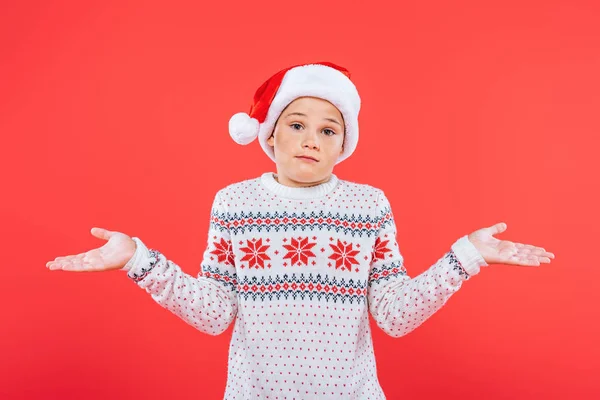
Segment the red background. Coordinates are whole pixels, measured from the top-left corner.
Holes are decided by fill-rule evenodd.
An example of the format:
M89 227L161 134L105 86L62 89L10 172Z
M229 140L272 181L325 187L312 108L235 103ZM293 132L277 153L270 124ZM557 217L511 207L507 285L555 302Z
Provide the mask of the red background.
M291 64L328 60L349 68L363 100L360 143L354 155L333 170L340 178L383 188L392 204L398 227L398 239L409 273L414 277L429 267L461 236L503 220L509 227L499 238L542 246L556 254L555 260L538 268L492 265L464 285L439 312L413 332L399 339L388 337L371 321L380 382L388 398L594 398L600 391L598 235L599 231L598 158L600 123L600 8L597 1L393 2L209 2L24 2L3 3L0 10L0 91L2 256L0 398L222 398L225 386L228 348L232 327L217 338L200 333L157 304L121 272L85 273L46 270L45 262L58 256L82 252L105 243L88 232L94 225L140 237L192 275L197 274L206 239L211 201L218 188L276 169L257 143L240 147L228 136L227 121L235 112L247 111L255 89L273 73Z

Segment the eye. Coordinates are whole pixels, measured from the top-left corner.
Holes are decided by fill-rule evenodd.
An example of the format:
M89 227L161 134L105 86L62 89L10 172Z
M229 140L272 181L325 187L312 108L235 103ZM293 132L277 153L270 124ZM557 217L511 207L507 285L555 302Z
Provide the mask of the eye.
M302 125L298 123L293 123L290 125L293 129L295 126L299 126L301 127Z
M323 131L325 132L329 131L330 133L328 134L326 133L327 136L332 136L336 134L335 131L334 131L330 129L327 128Z

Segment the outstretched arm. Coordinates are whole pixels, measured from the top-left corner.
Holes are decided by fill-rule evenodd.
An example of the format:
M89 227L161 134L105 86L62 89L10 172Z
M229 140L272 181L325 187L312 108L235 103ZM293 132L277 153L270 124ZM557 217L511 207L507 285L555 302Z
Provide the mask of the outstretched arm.
M378 326L391 337L400 337L414 330L444 305L453 294L458 291L464 281L479 273L480 267L488 265L484 259L467 237L463 236L454 243L449 250L428 269L414 278L408 276L404 261L396 240L396 227L390 204L384 193L380 191L377 206L377 221L379 228L372 256L368 285L368 295L369 309Z
M218 192L212 205L208 242L201 264L201 270L196 278L186 274L180 267L157 250L147 248L139 238L134 237L137 247L134 255L123 268L134 282L149 293L156 302L202 332L212 335L217 335L225 331L237 314L237 276L224 204Z

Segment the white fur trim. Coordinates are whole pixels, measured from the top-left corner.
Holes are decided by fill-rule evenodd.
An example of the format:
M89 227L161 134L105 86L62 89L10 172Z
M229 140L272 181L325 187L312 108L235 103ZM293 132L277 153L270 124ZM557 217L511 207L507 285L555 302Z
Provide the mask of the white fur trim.
M260 145L270 158L275 162L273 147L269 146L267 142L273 130L274 126L282 111L296 98L306 96L322 98L330 102L339 109L343 117L346 131L343 153L338 157L336 164L350 156L356 148L359 136L358 117L361 105L361 101L356 88L352 81L341 72L333 68L318 64L309 64L290 69L286 73L268 111L265 121L260 125L258 135Z
M255 140L258 135L259 129L259 121L251 117L246 113L241 112L233 115L229 121L229 131L230 135L237 144L246 145Z

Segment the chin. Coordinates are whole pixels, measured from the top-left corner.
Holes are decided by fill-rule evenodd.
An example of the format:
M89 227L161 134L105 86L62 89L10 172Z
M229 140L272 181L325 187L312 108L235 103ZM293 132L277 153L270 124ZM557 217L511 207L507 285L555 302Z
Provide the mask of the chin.
M315 180L316 175L314 171L300 171L296 170L294 171L290 171L289 176L296 181L306 183Z
M306 168L301 168L293 171L290 171L289 176L297 182L310 183L324 179L325 175L321 171L317 171L313 169Z

